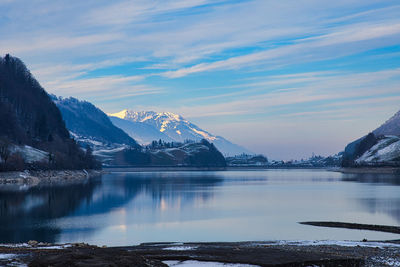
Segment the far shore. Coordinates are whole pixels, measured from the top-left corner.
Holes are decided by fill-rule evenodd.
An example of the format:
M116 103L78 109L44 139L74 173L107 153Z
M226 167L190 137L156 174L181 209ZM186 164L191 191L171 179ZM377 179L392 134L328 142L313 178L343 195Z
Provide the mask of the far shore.
M201 167L179 166L103 166L103 170L109 172L148 172L169 171L222 171L226 170L226 167Z
M329 171L345 173L350 174L400 174L400 167L355 167L351 168L337 167L317 167L309 166L305 167L295 166L277 166L266 165L262 166L237 166L215 167L204 167L182 166L103 166L103 170L110 172L148 172L171 171L246 171L269 170L325 170Z
M263 170L286 169L305 169L310 170L315 169L319 170L328 168L324 167L298 167L262 166L237 166L215 167L211 167L213 166L208 167L180 166L103 166L103 170L111 172L146 172L169 171L240 171Z

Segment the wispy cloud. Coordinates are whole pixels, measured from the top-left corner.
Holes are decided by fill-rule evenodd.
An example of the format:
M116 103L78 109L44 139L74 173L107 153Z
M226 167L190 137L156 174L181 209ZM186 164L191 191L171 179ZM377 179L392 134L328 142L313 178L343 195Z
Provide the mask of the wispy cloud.
M281 113L288 117L292 114L307 114L307 112L321 112L325 109L329 109L341 107L350 108L354 105L362 105L367 106L372 103L384 105L389 102L393 104L399 96L400 69L357 73L329 72L323 72L299 73L287 75L274 75L264 78L266 81L254 82L239 85L239 87L251 89L237 91L237 93L225 94L212 97L215 98L221 97L221 101L212 104L206 103L210 98L200 98L196 101L206 101L190 106L183 106L176 111L190 118L213 117L222 117L228 115L275 114L277 117L276 110L279 109L286 111ZM235 97L230 100L226 100L229 95ZM295 106L304 104L308 104L300 108ZM299 108L307 111L298 112Z
M163 73L164 76L171 78L176 78L199 72L228 69L236 69L245 67L256 64L281 64L300 60L307 61L326 59L347 55L351 51L345 50L335 49L335 53L331 55L333 45L341 45L354 42L369 41L373 39L378 39L386 37L395 37L387 41L388 45L396 45L398 38L400 38L400 23L389 23L381 25L370 25L366 24L358 25L354 25L344 28L319 36L299 40L294 44L279 47L268 50L230 58L210 63L202 63L189 67ZM358 53L369 49L373 49L378 46L374 43L370 43L366 42L364 47L357 49Z
M166 93L162 88L137 83L143 79L139 76L132 76L128 77L120 76L107 76L105 77L89 78L66 80L60 80L62 81L55 80L42 84L51 93L64 97L73 96L87 100L103 102L117 101L117 100L141 96L152 95L158 95Z
M133 1L123 1L115 3L93 10L87 17L87 22L96 25L124 25L141 20L147 22L148 17L153 17L168 13L175 12L190 8L202 6L210 3L214 3L219 1L199 0L173 0L157 1L149 0L145 1L141 0L135 0Z
M76 36L72 36L68 37L62 36L54 36L51 38L47 39L47 36L40 36L32 38L29 43L25 43L23 39L18 40L1 45L0 48L1 50L6 51L13 54L21 54L35 51L36 53L39 51L47 52L56 50L57 51L68 49L72 49L77 48L84 46L89 46L94 44L103 43L120 39L122 37L118 34L94 34L96 35Z
M67 63L49 66L48 64L44 64L34 65L31 68L31 72L41 80L46 81L54 81L54 79L59 79L59 81L65 80L66 81L86 75L92 71L102 69L109 67L113 67L118 66L129 63L136 62L140 62L145 59L138 57L124 57L122 58L105 60L82 64L75 64ZM144 79L147 75L135 75L135 80L138 81Z

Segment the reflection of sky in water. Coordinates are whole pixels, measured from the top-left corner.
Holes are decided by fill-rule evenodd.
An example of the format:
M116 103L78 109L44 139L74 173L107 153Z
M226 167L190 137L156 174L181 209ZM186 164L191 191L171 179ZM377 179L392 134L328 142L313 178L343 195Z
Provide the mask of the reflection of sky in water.
M355 222L373 224L400 225L400 194L399 177L387 176L344 175L339 173L316 170L269 170L267 171L197 172L111 173L103 176L102 180L83 186L76 186L57 189L44 188L15 193L0 193L1 215L0 226L6 226L10 234L1 241L24 239L17 231L25 231L36 239L45 241L74 242L81 241L98 244L125 245L156 241L227 241L293 239L399 239L398 235L376 232L315 227L300 225L296 222L314 220ZM10 222L23 217L27 218L27 222L14 225Z

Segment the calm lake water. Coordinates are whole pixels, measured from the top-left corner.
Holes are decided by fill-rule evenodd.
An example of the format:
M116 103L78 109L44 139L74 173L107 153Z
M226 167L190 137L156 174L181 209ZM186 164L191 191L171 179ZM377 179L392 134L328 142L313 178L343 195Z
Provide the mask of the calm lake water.
M399 235L367 231L314 227L297 224L302 221L338 221L374 224L400 225L400 176L371 174L367 175L344 174L321 170L264 170L258 171L183 172L110 173L84 184L54 187L26 188L11 191L0 188L0 243L19 242L34 240L49 242L85 242L101 245L134 245L142 242L181 241L215 241L286 240L360 240L365 238L369 240L400 239Z

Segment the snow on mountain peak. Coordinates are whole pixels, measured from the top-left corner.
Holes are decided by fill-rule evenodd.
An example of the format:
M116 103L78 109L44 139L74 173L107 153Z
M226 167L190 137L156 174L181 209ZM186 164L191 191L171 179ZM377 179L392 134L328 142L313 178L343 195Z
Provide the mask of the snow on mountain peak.
M145 123L154 126L157 130L173 139L177 141L183 141L187 139L196 140L205 139L212 142L218 139L217 137L201 129L188 121L181 116L177 114L170 112L165 112L143 111L135 111L123 109L123 111L108 115L135 122Z
M122 119L124 119L126 116L128 112L128 111L129 110L125 109L121 111L116 113L107 113L108 116L116 117Z
M144 122L148 120L173 121L178 122L182 121L186 121L184 118L179 115L175 114L171 112L159 112L159 113L152 111L136 111L125 109L121 111L116 113L108 113L109 116L115 117L136 122Z
M224 138L215 136L193 124L179 115L171 112L138 111L129 110L129 109L113 114L109 114L109 116L115 117L138 124L142 124L149 125L146 127L151 127L156 131L158 131L158 138L168 140L172 140L178 142L183 142L186 140L200 141L201 139L205 139L210 142L213 143L222 150L225 154L232 155L244 153L252 153L241 147L231 143ZM147 138L134 137L139 140ZM124 125L120 124L120 127L124 129ZM115 119L113 122L118 123ZM154 133L149 134L151 137Z
M155 113L155 119L160 119L168 121L174 121L178 122L180 121L184 121L184 119L179 115L169 112L162 112L158 113Z

